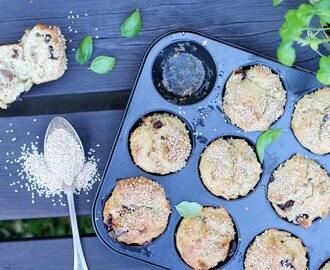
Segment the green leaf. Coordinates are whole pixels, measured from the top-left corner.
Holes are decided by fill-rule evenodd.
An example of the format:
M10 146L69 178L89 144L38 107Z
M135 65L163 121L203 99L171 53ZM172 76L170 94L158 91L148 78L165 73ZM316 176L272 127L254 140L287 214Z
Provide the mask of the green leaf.
M277 51L277 56L280 62L285 65L290 66L291 66L294 64L295 60L295 56L296 56L294 48L292 47L292 43L284 43L282 42Z
M283 0L273 0L273 6L277 6L283 2Z
M319 63L320 68L318 71L316 75L317 79L322 83L326 85L329 85L330 83L330 54L327 58L327 56L322 56Z
M92 36L88 35L90 36L87 36L80 42L75 55L75 58L78 63L82 65L83 64L87 62L90 58L93 52L93 43Z
M134 37L140 32L142 25L141 17L139 9L135 9L137 10L134 12L122 23L121 28L121 34L123 37L130 38Z
M298 9L296 15L297 19L299 20L302 26L305 26L309 24L311 19L313 15L313 6L306 4L301 4Z
M330 72L330 54L327 58L327 56L322 56L319 63L320 69Z
M104 56L97 56L92 62L89 69L98 74L105 74L109 72L113 69L116 64L116 59L112 57Z
M193 217L199 214L201 211L203 207L199 204L195 202L190 202L184 201L179 204L174 206L180 215L181 216L185 218L188 217Z
M261 163L263 163L264 152L267 146L271 144L281 133L284 130L282 129L272 129L274 130L269 130L265 132L258 138L256 148L258 157Z
M328 85L330 85L330 72L322 71L323 70L318 70L317 74L316 75L317 79L323 84Z
M311 38L310 40L309 38L309 44L312 49L312 50L317 51L318 49L319 42L320 40L315 38Z

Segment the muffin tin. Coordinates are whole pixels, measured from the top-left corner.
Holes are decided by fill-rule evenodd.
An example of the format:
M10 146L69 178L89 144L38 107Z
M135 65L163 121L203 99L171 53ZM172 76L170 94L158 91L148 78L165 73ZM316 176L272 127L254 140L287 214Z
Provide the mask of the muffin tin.
M175 246L175 233L181 218L173 206L183 201L195 201L205 206L224 206L236 224L239 241L236 252L230 260L216 269L230 269L235 270L244 269L244 257L247 248L254 238L268 228L276 228L287 231L300 238L308 249L309 269L316 270L330 257L330 218L314 221L311 229L305 229L280 218L275 212L267 198L267 186L271 172L297 152L316 161L330 171L330 155L321 156L313 154L301 146L292 133L290 126L294 105L303 95L321 87L315 76L305 71L284 66L273 60L202 34L190 31L176 31L162 36L151 45L144 58L135 83L125 112L98 191L93 206L92 217L95 230L99 238L108 248L136 259L167 269L191 269L181 258ZM222 99L225 83L235 68L256 64L266 65L279 74L287 93L287 100L284 114L270 127L286 129L281 136L266 149L261 179L253 191L245 197L228 201L213 195L207 190L200 179L198 166L201 154L207 145L217 138L224 136L242 137L255 144L261 132L252 132L246 133L231 123L222 110ZM103 223L103 207L116 184L116 179L143 176L156 181L162 185L171 203L172 209L168 226L164 233L151 243L143 246L135 246L123 244L114 240L108 235L106 227ZM148 174L133 163L129 149L129 140L131 129L139 122L141 117L153 112L165 112L175 115L185 122L192 136L192 152L185 168L178 172L165 175ZM168 84L164 84L162 75L168 58L172 57L182 45L188 49L188 53L195 56L189 59L195 61L201 57L203 61L204 73L198 61L191 67L177 73L188 72L187 77L195 73L204 75L192 82L196 86L187 97L182 98L175 93L166 94L165 88L172 88ZM170 79L177 80L176 73L170 73L163 76ZM187 62L186 54L180 61ZM178 79L185 80L184 76ZM190 78L186 78L191 84Z

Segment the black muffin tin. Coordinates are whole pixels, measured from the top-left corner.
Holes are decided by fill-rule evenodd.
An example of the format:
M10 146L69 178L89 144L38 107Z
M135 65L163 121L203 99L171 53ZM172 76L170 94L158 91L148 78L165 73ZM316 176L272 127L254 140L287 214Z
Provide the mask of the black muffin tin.
M301 146L294 136L290 126L294 105L303 95L322 87L314 75L304 71L284 66L273 60L202 34L190 31L176 31L161 37L152 44L144 58L135 83L102 180L94 202L92 217L96 233L103 243L110 249L145 262L168 269L191 269L181 258L175 246L175 233L181 218L173 206L183 201L195 201L205 206L224 206L235 222L239 239L236 252L228 262L215 268L238 270L243 269L244 257L248 246L254 238L268 228L276 228L287 231L300 238L308 250L309 269L316 270L330 257L330 218L314 221L310 229L306 229L282 219L276 214L267 198L267 187L271 172L297 152L316 161L330 171L329 155L315 155ZM287 129L265 151L262 177L255 190L245 197L228 201L213 195L207 190L201 181L198 168L200 156L207 145L215 139L225 136L243 137L254 145L262 132L252 132L246 133L231 123L222 110L222 100L225 83L235 68L242 66L250 66L257 64L266 65L279 74L287 93L287 99L284 115L270 127ZM102 214L104 205L116 184L116 179L133 177L145 176L160 183L164 188L172 208L168 226L164 233L148 245L136 246L119 243L110 237L104 224ZM141 117L153 112L165 112L175 115L184 121L192 136L192 152L185 168L178 172L162 176L147 173L133 163L129 149L129 137L132 128L140 121ZM206 82L199 79L193 82L204 90L197 89L185 100L172 94L164 96L164 89L161 65L166 65L166 55L172 58L171 50L176 47L173 43L181 43L188 47L197 43L196 55L211 62L201 63L211 69ZM191 67L186 69L189 77L194 71ZM170 73L167 77L177 79L175 73ZM196 68L200 73L200 62ZM194 50L189 49L189 53L194 54ZM205 52L212 57L205 57Z

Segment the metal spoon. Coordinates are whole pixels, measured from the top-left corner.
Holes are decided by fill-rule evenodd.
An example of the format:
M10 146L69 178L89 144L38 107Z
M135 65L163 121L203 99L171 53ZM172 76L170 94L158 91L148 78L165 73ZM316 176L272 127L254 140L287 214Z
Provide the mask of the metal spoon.
M74 195L73 197L75 181L74 180L71 186L65 186L64 191L67 196L67 199L69 208L71 224L73 236L74 258L74 270L88 270L88 269L83 252L80 240L77 222L74 201ZM50 123L48 127L45 135L44 144L45 146L49 135L56 129L63 129L71 134L76 141L80 146L82 150L83 160L85 155L83 146L81 141L78 135L74 129L69 122L65 119L61 117L55 117ZM82 169L84 164L78 168L75 178L79 174Z

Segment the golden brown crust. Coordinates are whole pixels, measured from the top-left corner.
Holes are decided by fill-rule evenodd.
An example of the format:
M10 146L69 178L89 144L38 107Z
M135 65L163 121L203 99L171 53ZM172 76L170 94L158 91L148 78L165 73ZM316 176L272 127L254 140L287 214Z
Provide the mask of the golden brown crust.
M285 270L289 269L304 270L308 270L307 263L307 249L303 245L300 239L292 236L291 234L285 231L281 231L276 229L269 229L262 233L261 235L257 236L247 250L244 263L245 270Z
M130 140L130 149L134 161L139 167L148 172L161 174L165 174L178 171L182 169L185 166L191 150L191 142L189 137L189 133L184 123L177 117L165 113L161 114L155 113L155 114L142 118L143 123L131 133Z
M286 92L283 87L280 79L278 75L273 73L270 68L262 65L256 65L246 70L242 68L236 69L227 81L223 101L223 108L226 115L230 118L231 122L246 131L264 131L268 129L272 123L276 121L283 113L286 100Z
M176 235L176 246L183 260L194 269L199 270L206 270L215 267L220 262L225 261L229 252L232 256L235 250L230 250L230 246L235 237L236 234L233 221L224 207L215 208L213 207L204 207L198 216L189 218L184 218L180 223Z
M303 157L301 155L297 154L282 164L274 171L272 180L269 184L268 189L268 198L276 211L281 217L286 218L291 222L298 224L306 228L310 227L313 220L319 217L326 218L330 208L330 179L327 173L327 171L314 161Z
M318 154L323 154L330 153L330 87L325 87L302 97L296 105L293 115L291 125L295 135L299 142L306 148L312 152Z
M219 138L211 143L204 151L200 161L199 168L202 180L204 184L214 195L223 197L227 199L235 199L241 196L246 196L256 185L260 179L260 175L262 171L261 166L253 149L244 139L230 138L229 139Z
M330 270L330 260L321 268L319 269L321 270Z
M166 197L164 190L161 185L156 182L143 177L136 177L138 178L122 179L118 180L115 188L105 204L103 212L103 220L108 228L109 235L118 241L128 244L137 244L141 245L150 242L163 233L167 226L170 210L170 204Z

